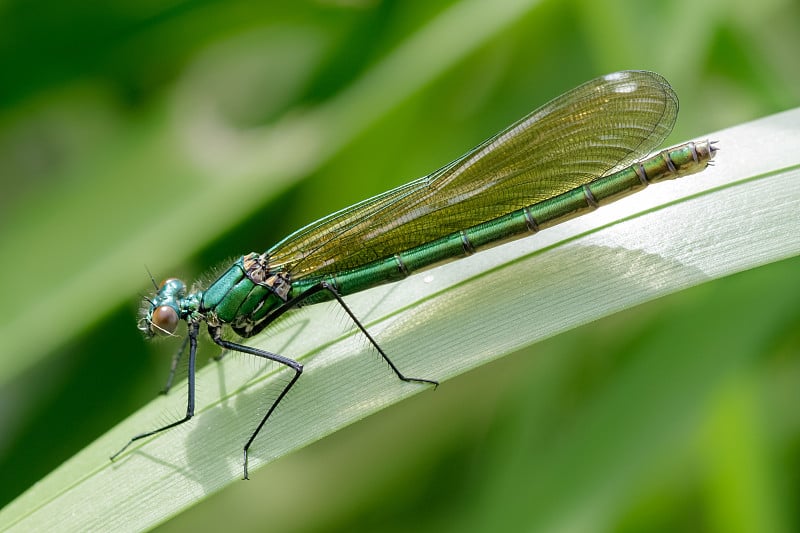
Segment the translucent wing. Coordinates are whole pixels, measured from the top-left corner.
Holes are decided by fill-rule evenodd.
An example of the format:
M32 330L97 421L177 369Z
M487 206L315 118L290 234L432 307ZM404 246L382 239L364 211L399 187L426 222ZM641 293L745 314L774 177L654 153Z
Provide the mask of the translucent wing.
M350 269L403 251L562 193L631 164L651 152L662 143L673 127L678 109L677 97L667 81L658 74L644 71L623 71L592 80L556 98L450 164L429 175L330 215L292 234L270 250L271 264L292 273L295 279Z

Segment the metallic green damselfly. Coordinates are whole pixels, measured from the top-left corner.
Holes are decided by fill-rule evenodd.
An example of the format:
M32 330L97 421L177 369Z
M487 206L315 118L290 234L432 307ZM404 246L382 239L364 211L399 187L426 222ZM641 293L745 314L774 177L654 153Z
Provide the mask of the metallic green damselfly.
M188 337L174 357L165 392L171 386L176 366L188 343L188 403L185 417L158 429L134 436L112 459L133 442L189 421L194 415L196 350L200 324L205 321L211 339L222 348L249 354L285 365L294 373L244 445L244 479L248 477L248 450L267 420L301 375L304 367L294 359L223 339L223 328L228 327L241 337L253 337L288 311L303 305L336 300L401 381L439 385L434 379L407 377L392 361L343 301L343 296L405 278L411 274L554 225L642 189L649 184L703 171L717 151L710 141L689 142L642 159L658 147L672 130L678 111L678 98L666 80L656 73L642 71L624 71L597 78L563 94L434 173L329 215L295 232L265 252L247 254L237 260L204 290L189 292L185 283L173 277L156 286L156 293L143 310L140 327L148 337L160 334L172 335L181 320L188 322Z

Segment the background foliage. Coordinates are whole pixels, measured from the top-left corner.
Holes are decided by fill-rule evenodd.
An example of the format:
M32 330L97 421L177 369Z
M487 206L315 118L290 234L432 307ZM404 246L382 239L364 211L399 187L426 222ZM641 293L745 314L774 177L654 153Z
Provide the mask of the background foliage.
M304 223L436 168L543 102L591 77L626 68L652 69L667 76L683 99L673 142L799 105L800 7L794 2L638 2L628 1L454 2L76 2L51 0L36 4L8 0L0 8L0 273L0 336L0 505L5 504L153 396L162 384L172 344L146 344L135 331L136 293L149 290L143 263L157 274L191 278L244 251L261 250ZM447 383L434 396L418 396L256 472L254 482L236 484L161 527L215 529L235 523L239 530L363 530L531 528L609 530L792 531L800 524L797 508L800 419L793 408L800 380L797 259L791 259L688 290L569 332ZM476 13L488 36L456 26L444 41L417 50L407 44L460 9ZM641 376L658 371L675 391L667 405L649 406ZM401 68L376 76L398 49L407 51ZM296 129L314 115L317 137ZM385 86L360 90L371 75ZM461 45L464 57L444 59Z

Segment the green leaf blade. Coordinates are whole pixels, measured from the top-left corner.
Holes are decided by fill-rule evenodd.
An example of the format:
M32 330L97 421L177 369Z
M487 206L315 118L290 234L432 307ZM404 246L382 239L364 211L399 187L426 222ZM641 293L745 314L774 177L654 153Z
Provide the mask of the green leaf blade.
M716 166L692 178L656 187L542 233L350 298L352 308L402 369L411 375L445 380L496 358L580 324L702 282L800 254L800 219L794 215L800 202L800 156L794 148L800 144L800 108L711 135L721 147ZM164 399L160 397L82 451L0 512L0 529L17 530L148 529L237 480L241 474L241 448L269 401L287 380L286 370L245 363L242 358L231 357L198 371L198 413L190 423L137 444L113 463L106 458L132 435L179 415L186 404L180 387ZM399 382L356 334L340 335L341 321L327 304L307 308L252 341L257 346L299 357L307 369L254 444L251 457L252 476L259 475L258 467L411 395L425 391L432 403L437 397L428 387Z

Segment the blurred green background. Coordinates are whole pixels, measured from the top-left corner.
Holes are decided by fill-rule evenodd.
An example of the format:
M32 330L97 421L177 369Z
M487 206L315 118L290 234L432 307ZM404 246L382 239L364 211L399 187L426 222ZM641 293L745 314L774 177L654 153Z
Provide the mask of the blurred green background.
M304 223L437 168L544 102L592 77L627 68L653 69L671 80L682 100L673 143L800 105L800 3L788 0L710 2L609 0L487 2L342 0L308 2L132 1L7 0L0 7L0 339L0 507L146 402L164 385L172 343L146 343L135 328L138 294L150 290L145 264L160 278L175 274L188 280L238 254L262 250ZM251 483L237 483L162 526L160 530L378 530L794 531L800 527L800 410L794 409L800 388L800 260L794 258L697 287L579 328L443 384L435 395L419 395L256 472Z

